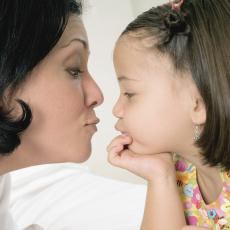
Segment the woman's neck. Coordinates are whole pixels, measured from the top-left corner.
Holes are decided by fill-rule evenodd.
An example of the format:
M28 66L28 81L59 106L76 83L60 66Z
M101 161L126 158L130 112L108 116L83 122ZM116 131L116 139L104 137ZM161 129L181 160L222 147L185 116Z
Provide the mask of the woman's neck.
M197 149L194 148L190 153L182 154L178 154L188 161L195 165L196 169L197 178L197 182L204 201L205 201L206 204L209 204L215 201L219 196L223 188L223 182L218 168L216 167L212 167L208 165L203 164L203 160Z

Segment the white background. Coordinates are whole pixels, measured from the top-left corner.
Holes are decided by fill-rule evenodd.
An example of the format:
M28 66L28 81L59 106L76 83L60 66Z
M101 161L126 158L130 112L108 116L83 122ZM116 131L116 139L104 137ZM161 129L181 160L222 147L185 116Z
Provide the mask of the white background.
M87 165L97 174L122 180L138 183L143 183L143 180L124 170L111 166L107 161L107 156L106 147L111 140L118 134L114 129L116 121L112 114L112 108L119 94L119 90L118 85L113 67L112 59L113 49L117 38L127 25L130 22L139 14L144 11L149 9L153 6L155 6L169 1L167 0L88 0L85 4L83 19L88 34L91 54L90 53L89 66L89 70L101 89L104 95L104 104L96 110L96 112L101 121L98 126L98 130L93 139L93 149L91 158L85 163Z

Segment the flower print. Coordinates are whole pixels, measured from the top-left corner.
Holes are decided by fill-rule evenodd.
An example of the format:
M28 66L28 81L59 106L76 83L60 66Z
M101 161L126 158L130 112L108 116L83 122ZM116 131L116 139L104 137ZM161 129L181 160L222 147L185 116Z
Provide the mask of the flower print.
M219 198L218 199L220 205L221 205L225 202L225 198L223 194L220 194Z
M224 204L221 205L221 210L225 213L230 213L230 204L229 200L225 199L224 200Z
M177 171L181 172L185 172L188 167L188 165L185 161L179 160L178 160L175 165Z
M193 196L193 188L192 184L189 184L185 185L185 186L183 190L186 196L190 197L191 199Z
M197 221L197 217L190 215L192 216L187 216L186 219L188 225L193 225L193 226L197 225L198 219Z
M178 172L176 176L177 182L178 187L182 187L186 184L188 183L189 177L187 173L179 174Z
M216 219L214 218L218 215L217 214L215 209L210 209L212 210L208 210L207 215L208 213L208 218L211 219Z
M199 210L200 212L203 216L203 218L204 216L206 220L208 217L207 211L205 209L201 209Z
M228 223L226 219L222 218L220 219L219 219L217 223L221 226L224 226Z
M193 195L191 200L193 204L195 204L197 209L199 209L201 206L201 197L198 186L193 190Z
M216 209L217 214L219 218L221 218L225 217L225 216L224 212L220 209Z
M184 209L186 210L192 208L192 203L190 202L185 202L184 205Z
M194 171L194 166L191 164L190 164L186 171L190 173L193 171Z
M182 181L179 179L177 179L177 186L179 187L183 187L183 181Z
M230 193L230 183L229 185L226 181L224 184L224 190L228 193Z

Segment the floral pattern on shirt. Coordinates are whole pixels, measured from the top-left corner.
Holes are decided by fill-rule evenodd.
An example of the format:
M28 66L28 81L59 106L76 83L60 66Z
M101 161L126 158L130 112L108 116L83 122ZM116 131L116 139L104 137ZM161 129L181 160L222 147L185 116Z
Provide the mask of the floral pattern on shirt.
M184 210L186 219L188 225L200 226L207 227L211 227L216 230L230 230L230 173L220 170L220 174L223 181L223 189L217 200L209 204L206 204L202 197L201 193L198 186L196 175L196 170L195 166L190 163L177 155L175 158L175 165L177 173L177 185L179 189L182 201L184 206Z

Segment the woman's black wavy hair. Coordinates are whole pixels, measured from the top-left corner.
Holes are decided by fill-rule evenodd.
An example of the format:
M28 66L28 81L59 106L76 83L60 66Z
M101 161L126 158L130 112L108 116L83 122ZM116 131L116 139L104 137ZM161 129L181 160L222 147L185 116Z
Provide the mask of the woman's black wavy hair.
M17 100L22 109L22 113L21 117L16 119L11 116L12 108L8 108L9 95L11 95L25 79L28 73L45 57L58 41L62 34L66 26L70 14L82 15L82 6L81 1L69 0L1 0L0 3L0 155L6 155L12 152L20 143L20 133L24 131L29 125L31 123L32 113L29 106L21 100Z
M221 166L226 170L230 170L230 23L230 0L185 0L180 9L173 9L171 4L167 4L148 10L139 16L127 26L121 36L127 34L132 34L139 39L151 38L152 42L152 48L156 49L162 53L169 55L177 71L190 71L205 104L207 116L205 126L200 139L195 143L201 150L204 158L204 162L212 166Z

